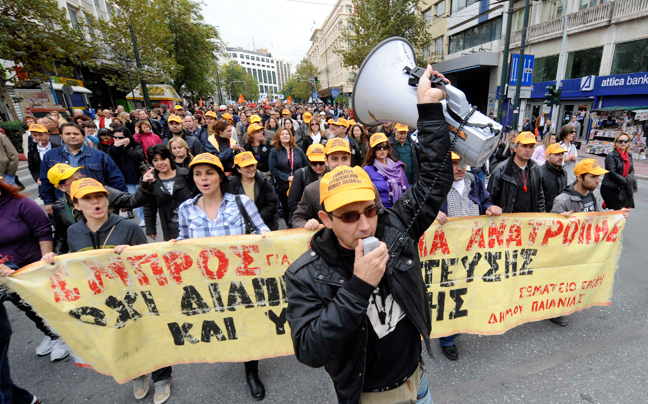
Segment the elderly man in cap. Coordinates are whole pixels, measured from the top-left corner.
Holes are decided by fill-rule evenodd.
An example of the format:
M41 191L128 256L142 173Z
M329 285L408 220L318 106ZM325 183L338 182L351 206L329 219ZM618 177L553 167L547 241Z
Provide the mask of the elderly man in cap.
M339 403L379 402L384 403L433 403L422 358L421 338L430 353L431 316L418 253L418 241L434 220L452 182L452 170L449 158L450 139L440 102L445 95L441 89L431 87L430 76L435 73L429 65L420 80L417 90L421 152L421 180L401 197L391 209L380 209L375 202L376 192L368 175L359 167L339 166L325 175L320 182L320 201L324 209L317 214L325 226L312 237L310 249L292 264L286 272L288 304L287 315L296 356L299 361L313 367L325 367L333 381ZM365 239L374 236L381 242L371 251L364 249Z
M332 132L339 138L345 139L349 144L352 156L351 159L351 166L357 166L362 164L364 160L361 149L356 139L348 135L347 133L349 126L349 124L347 120L343 118L339 118L331 123L330 122L329 129Z
M29 147L28 154L28 167L34 181L40 186L40 166L45 153L52 149L61 147L61 143L56 143L50 139L50 135L46 127L39 124L32 124L29 128L30 134L34 141Z
M413 140L409 134L409 126L399 123L395 124L395 130L394 135L389 137L393 159L402 161L406 166L406 175L409 184L412 185L419 179L419 170L420 148L417 142Z
M545 212L545 200L542 185L542 175L539 166L531 159L536 143L535 134L527 131L519 134L515 141L512 155L495 169L489 180L488 189L492 203L501 207L504 213L527 212Z
M540 169L542 176L542 184L545 201L545 208L548 213L552 211L554 201L557 195L559 195L567 185L567 174L562 166L564 153L568 152L558 143L554 143L547 148L546 153L546 162Z

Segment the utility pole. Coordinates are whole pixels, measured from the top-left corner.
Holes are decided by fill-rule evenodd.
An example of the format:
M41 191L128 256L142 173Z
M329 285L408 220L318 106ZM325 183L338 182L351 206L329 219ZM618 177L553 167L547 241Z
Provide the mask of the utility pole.
M509 0L506 34L503 55L502 68L500 82L500 92L498 101L497 114L497 121L501 123L502 119L503 111L503 103L506 93L505 89L506 85L508 69L508 62L510 42L512 21L512 16L514 9L514 0Z
M560 52L557 70L556 86L556 90L560 89L562 84L563 72L563 66L565 57L567 36L568 32L568 21L567 12L564 1L560 0L563 12L563 23L564 27L563 30L561 52ZM551 119L555 124L557 129L562 126L562 122L558 122L558 116L560 107L559 105L555 108L553 108L551 115Z
M219 105L223 105L222 96L222 94L220 82L218 65L217 64L216 69L217 82L218 90L218 95Z
M525 7L522 33L521 38L520 50L518 68L514 101L513 128L517 129L518 125L518 121L520 106L520 93L521 85L523 77L524 65L524 55L526 36L527 29L528 25L529 11L529 0L525 0Z
M151 109L151 105L146 84L146 82L143 78L142 71L142 67L138 50L133 26L129 25L130 32L133 45L134 49L135 58L136 58L137 67L140 73L140 82L143 96L146 107L150 110Z

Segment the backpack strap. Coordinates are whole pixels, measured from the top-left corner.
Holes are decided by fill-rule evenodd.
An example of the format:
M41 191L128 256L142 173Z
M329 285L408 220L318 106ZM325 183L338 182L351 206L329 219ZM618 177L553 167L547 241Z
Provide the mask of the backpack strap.
M256 228L253 224L251 219L241 200L240 195L235 195L235 201L239 210L239 211L243 218L245 224L246 234L257 234Z

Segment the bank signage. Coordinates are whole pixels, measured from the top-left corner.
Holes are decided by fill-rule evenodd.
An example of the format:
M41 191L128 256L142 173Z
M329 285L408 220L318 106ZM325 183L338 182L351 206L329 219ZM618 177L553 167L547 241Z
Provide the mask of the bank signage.
M624 95L644 95L648 94L648 72L643 72L639 73L635 73L605 76L588 76L580 78L563 80L561 99L578 98L593 98L597 96ZM546 92L545 88L550 85L555 85L556 81L547 81L545 82L534 82L532 90L531 98L538 99L544 98Z

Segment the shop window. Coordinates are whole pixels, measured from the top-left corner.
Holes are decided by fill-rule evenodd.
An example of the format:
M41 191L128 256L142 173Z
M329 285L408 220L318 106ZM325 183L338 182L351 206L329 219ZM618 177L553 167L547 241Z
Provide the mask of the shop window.
M534 82L539 82L555 80L556 78L559 55L552 55L544 57L535 58L534 65L532 80Z
M613 60L610 75L629 73L642 72L648 70L648 39L644 39L634 41L616 44L615 47Z
M567 79L578 78L591 75L598 75L600 67L603 51L603 47L596 48L586 49L574 52L570 52L568 55L566 67L565 78Z

